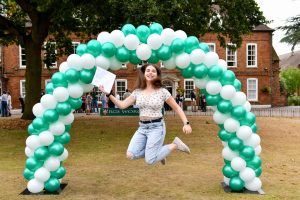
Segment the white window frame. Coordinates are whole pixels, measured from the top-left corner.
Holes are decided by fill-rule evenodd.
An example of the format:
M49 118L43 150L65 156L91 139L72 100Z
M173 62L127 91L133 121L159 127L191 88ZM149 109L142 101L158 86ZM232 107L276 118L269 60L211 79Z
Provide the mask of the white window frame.
M2 81L0 79L0 95L2 95L2 90L3 92L2 87Z
M57 69L58 68L58 64L57 59L53 64L52 62L52 67L51 65L50 69ZM50 43L55 45L55 53L57 56L56 43L56 42L50 42ZM48 65L44 64L44 68L47 68L47 66ZM46 43L46 41L44 44L45 47ZM45 50L44 52L44 57L45 55Z
M257 103L258 99L258 79L256 78L248 78L247 81L247 99L250 101L256 101ZM256 83L256 88L255 89L256 91L255 96L256 94L256 98L249 98L249 89L250 91L249 86L249 81L253 81L253 79Z
M76 54L76 49L79 44L80 46L80 42L72 41L73 53Z
M257 68L257 44L255 43L247 43L246 48L246 64L247 68ZM248 47L250 46L254 46L255 48L254 47L255 51L255 56L254 54L255 58L255 61L254 59L255 64L253 65L248 65L248 60L249 62L248 58L249 54L248 54L249 52ZM253 56L252 54L251 56Z
M195 88L195 83L194 79L184 79L184 91L185 89L184 96L185 100L191 100L191 98L187 98L187 93L186 86L187 86L186 82L189 81L193 81L193 91Z
M25 89L26 91L25 86L26 88L25 83L27 81L24 80L20 80L20 96L23 98L25 98L26 94L26 92ZM24 92L23 89L23 83L24 85Z
M26 57L25 51L24 53L24 54L22 54L22 49L26 50L25 49L26 48L24 48L20 45L19 46L19 65L21 69L25 69L26 67L26 65L22 65L22 55L23 55L25 56L25 64L27 61L26 62Z
M207 43L207 45L208 45L211 52L216 52L216 44L214 43ZM211 51L211 47L213 47L213 51Z
M127 63L123 63L121 69L127 69Z
M127 84L128 86L127 81L127 79L116 79L115 82L115 92L119 94L120 96L120 100L123 100L123 95L128 87ZM125 82L125 88L123 94L120 93L120 91L118 91L118 89L117 85L118 87L117 83L120 82Z
M164 70L165 67L162 61L160 63L160 68L163 68Z
M229 53L228 55L229 48L226 47L226 61L228 68L236 68L237 66L237 50L234 51L234 60L228 60ZM230 66L228 65L228 61L236 63L234 64L236 65ZM230 43L227 45L235 45L231 43ZM230 51L232 51L231 49Z

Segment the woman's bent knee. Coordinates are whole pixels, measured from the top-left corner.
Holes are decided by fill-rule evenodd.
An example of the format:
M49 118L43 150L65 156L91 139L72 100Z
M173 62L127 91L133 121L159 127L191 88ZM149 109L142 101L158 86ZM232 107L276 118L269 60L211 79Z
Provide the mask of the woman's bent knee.
M128 159L133 160L134 157L132 153L131 152L127 152L126 156L127 156Z

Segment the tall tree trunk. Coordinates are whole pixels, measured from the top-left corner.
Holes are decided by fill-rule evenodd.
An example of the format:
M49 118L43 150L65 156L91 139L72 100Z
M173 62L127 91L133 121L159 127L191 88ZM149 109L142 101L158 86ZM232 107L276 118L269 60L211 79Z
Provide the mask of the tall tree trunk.
M25 85L25 93L26 91L25 100L25 109L23 114L21 118L24 119L31 120L35 118L35 117L32 112L32 107L37 103L38 103L41 97L41 74L42 70L41 53L41 44L36 44L31 38L27 38L23 40L25 44L26 62L26 69L25 76L26 80Z

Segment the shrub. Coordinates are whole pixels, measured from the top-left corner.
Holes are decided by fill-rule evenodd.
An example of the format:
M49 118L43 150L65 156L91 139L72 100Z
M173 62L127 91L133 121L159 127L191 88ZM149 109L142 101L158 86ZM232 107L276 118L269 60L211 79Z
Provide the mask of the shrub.
M289 97L288 98L288 105L291 106L299 106L300 104L300 96L291 96Z

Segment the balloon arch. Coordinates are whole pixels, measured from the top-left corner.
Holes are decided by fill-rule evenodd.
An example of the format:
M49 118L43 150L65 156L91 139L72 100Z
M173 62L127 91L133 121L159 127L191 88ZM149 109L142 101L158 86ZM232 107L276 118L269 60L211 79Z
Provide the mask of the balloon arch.
M175 31L169 28L164 28L158 23L154 23L149 26L141 25L136 28L130 24L124 25L121 30L115 30L110 33L101 31L96 40L91 40L86 44L81 44L76 48L76 53L68 56L67 61L60 64L59 71L52 75L51 82L46 85L46 94L41 97L40 102L34 105L33 113L36 117L28 127L29 136L26 141L25 153L27 158L23 175L28 181L27 188L32 193L38 193L44 190L51 191L57 191L60 187L60 183L67 171L61 163L68 158L68 150L63 146L71 141L69 131L74 118L73 111L82 105L81 97L85 92L89 92L93 89L92 80L96 70L96 66L108 70L118 70L126 63L139 64L142 60L153 64L161 61L166 69L179 69L184 78L193 78L196 87L201 89L201 93L205 93L208 105L214 108L213 120L217 123L220 128L218 135L223 145L222 156L224 160L224 166L222 170L224 177L224 183L234 191L240 191L246 188L251 191L261 191L262 182L258 177L262 174L260 152L261 154L260 138L257 133L256 118L251 111L251 106L241 88L241 84L232 71L228 70L226 62L220 59L215 52L211 52L207 44L200 42L196 36L187 36L183 30Z

